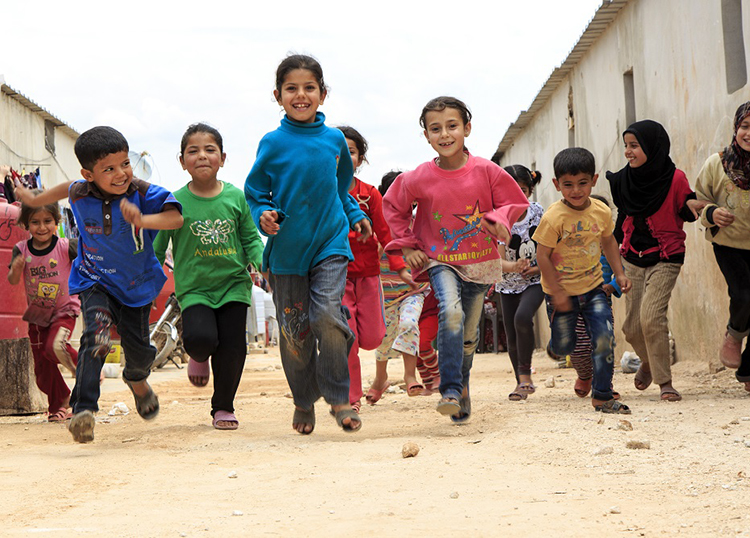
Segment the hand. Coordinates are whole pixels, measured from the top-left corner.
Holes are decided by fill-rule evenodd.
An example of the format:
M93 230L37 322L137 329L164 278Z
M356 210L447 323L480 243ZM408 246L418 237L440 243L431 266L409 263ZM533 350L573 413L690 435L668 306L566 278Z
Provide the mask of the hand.
M23 270L25 266L25 261L23 255L17 255L13 260L11 264L10 270L16 273L20 274Z
M697 219L705 206L709 204L709 202L705 200L699 200L691 199L686 202L687 206L690 210L695 218Z
M613 286L610 284L604 284L603 286L603 290L609 298L610 297L611 297L615 290Z
M734 215L727 209L723 207L720 207L713 211L712 215L711 215L715 225L719 226L721 228L726 227L730 225L734 222Z
M11 167L7 165L0 165L0 177L4 178L10 175L11 175Z
M130 223L138 227L142 227L142 215L140 209L134 204L123 198L120 203L120 209L123 217L126 222Z
M353 229L361 235L357 239L358 242L363 243L367 241L372 235L372 230L371 225L369 219L365 218L355 223Z
M513 272L515 272L523 274L529 267L530 263L527 258L522 258L514 262Z
M483 216L479 225L484 228L499 241L503 242L507 244L510 240L510 234L506 226L499 222L492 223Z
M627 293L632 289L632 284L630 280L623 274L616 276L616 281L620 288L623 293Z
M555 311L563 312L567 312L572 310L572 304L568 295L562 290L556 292L551 295L553 307L554 307Z
M521 273L523 277L529 277L540 274L540 270L538 266L532 266L530 265L524 269Z
M263 231L270 236L275 235L279 232L280 227L277 221L279 216L277 211L273 210L265 210L261 215L260 220L260 224Z
M402 248L402 252L404 253L404 258L407 264L410 267L412 271L416 271L421 270L424 265L428 262L428 258L426 254L422 251L408 248Z
M419 288L418 284L414 282L408 269L404 268L398 271L400 277L402 281L408 285L413 291Z
M31 189L29 189L22 185L16 179L16 185L14 189L14 192L16 199L25 205L31 206L34 199L37 195L33 193Z

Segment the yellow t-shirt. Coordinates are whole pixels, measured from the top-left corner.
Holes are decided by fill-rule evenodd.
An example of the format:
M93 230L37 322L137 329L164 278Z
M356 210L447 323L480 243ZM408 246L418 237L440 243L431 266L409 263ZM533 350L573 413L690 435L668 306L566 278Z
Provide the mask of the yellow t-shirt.
M610 208L596 199L591 199L591 205L584 210L576 210L569 207L561 200L552 204L544 214L533 237L537 243L553 249L551 259L560 279L560 284L569 296L581 295L593 289L603 282L600 260L601 254L601 238L612 235L614 227ZM542 274L541 284L545 293L552 293Z

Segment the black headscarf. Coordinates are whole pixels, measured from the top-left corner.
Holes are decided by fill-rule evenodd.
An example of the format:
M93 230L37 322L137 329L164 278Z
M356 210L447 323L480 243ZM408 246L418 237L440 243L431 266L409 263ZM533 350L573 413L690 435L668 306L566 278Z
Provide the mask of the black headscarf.
M652 120L643 120L632 124L622 134L630 133L635 136L648 160L641 167L633 168L629 164L619 171L614 173L608 171L606 176L609 181L614 204L627 216L646 218L655 213L662 205L668 194L676 168L669 155L670 147L669 136L661 124Z
M735 185L744 190L750 189L750 153L741 148L736 139L738 129L742 122L750 113L750 102L746 102L738 108L735 115L734 132L731 144L722 151L722 165L728 177L732 180Z

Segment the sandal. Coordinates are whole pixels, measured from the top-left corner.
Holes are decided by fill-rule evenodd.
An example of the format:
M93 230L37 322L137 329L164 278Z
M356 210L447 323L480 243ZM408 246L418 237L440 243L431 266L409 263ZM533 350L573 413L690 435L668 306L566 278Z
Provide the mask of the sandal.
M407 393L409 397L413 397L418 396L422 394L424 390L424 386L418 382L414 382L407 385Z
M429 396L435 393L439 393L440 378L439 376L432 379L429 383L425 381L425 388L420 395L424 396Z
M214 414L212 424L215 429L220 430L238 430L239 422L234 413L228 411L222 410L217 410ZM221 422L229 423L227 424L218 424Z
M522 394L530 395L535 393L536 387L530 382L524 382L519 384L516 390Z
M454 397L443 397L437 404L436 410L443 415L454 415L460 413L461 407L458 400Z
M451 416L451 420L455 423L463 423L467 421L470 417L471 413L471 400L469 395L461 397L459 401L460 408L459 412Z
M390 384L386 378L386 380L383 387L379 390L374 388L373 384L368 391L366 396L366 400L368 404L373 405L382 398L383 393L389 388Z
M192 358L190 358L188 362L187 372L188 378L191 384L199 388L204 387L208 384L210 376L210 366L208 360L201 362L199 362Z
M65 408L61 408L54 413L48 414L48 422L63 422L67 420L72 418L72 414L69 409Z
M138 414L145 420L153 420L158 414L160 409L158 397L150 386L145 380L140 382L132 382L123 378L123 380L130 389L134 397ZM146 384L148 388L148 393L143 396L139 396L135 391L133 385L141 382Z
M351 404L352 409L358 414L360 413L361 407L361 400L357 400Z
M634 379L634 385L636 389L642 391L647 389L651 385L653 380L652 375L650 371L646 372L644 371L642 365L636 373Z
M528 395L519 391L519 386L517 386L508 396L509 400L512 401L519 401L526 400Z
M611 399L601 404L594 406L595 411L599 411L603 413L612 414L631 414L631 411L628 406L615 399Z
M584 398L589 395L591 390L592 382L591 378L584 380L579 377L575 382L574 389L575 394L579 397Z
M347 433L352 433L361 429L362 425L361 417L351 408L346 408L336 412L335 417L338 425ZM349 424L345 424L344 420L348 418L350 419Z
M305 410L295 407L293 418L293 429L299 433L304 435L308 435L312 433L314 429L316 421L314 406L312 406L310 410ZM296 427L301 424L310 425L312 428L308 431L301 431Z
M676 402L682 400L681 394L674 388L669 389L661 389L660 398L663 401Z

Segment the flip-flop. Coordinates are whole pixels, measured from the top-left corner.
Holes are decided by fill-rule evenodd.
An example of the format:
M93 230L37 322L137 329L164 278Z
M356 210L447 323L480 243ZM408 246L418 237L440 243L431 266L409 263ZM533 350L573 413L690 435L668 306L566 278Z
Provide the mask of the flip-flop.
M361 429L362 425L362 419L352 408L346 408L335 412L335 418L337 423L346 433L352 433ZM350 418L350 423L345 425L344 421L346 418Z
M386 378L383 388L379 390L374 388L373 384L368 391L366 396L366 400L368 404L373 405L382 398L383 393L389 388L390 384Z
M634 379L634 385L636 389L642 391L647 389L651 385L653 380L651 372L645 372L641 366L636 373Z
M316 421L314 406L312 406L310 410L303 410L295 407L293 418L293 429L299 433L304 435L308 435L312 433L314 429ZM295 426L300 424L307 424L313 426L309 431L299 431Z
M536 389L535 385L533 385L533 383L528 382L524 382L519 384L516 390L521 393L524 394L529 395L534 394Z
M581 398L585 398L590 393L592 384L592 379L590 378L585 380L580 378L576 379L574 387L574 391L577 396Z
M48 422L63 422L67 420L72 418L72 414L69 409L65 408L61 408L54 413L49 414L48 418Z
M407 384L407 393L409 397L413 397L421 395L423 393L425 386L417 382Z
M682 400L682 396L677 390L672 388L673 389L662 389L660 395L660 399L663 401L676 402Z
M75 441L81 443L88 443L94 441L94 432L95 418L93 412L89 410L85 410L75 414L70 421L68 428Z
M190 357L188 363L187 372L188 378L191 384L197 387L204 387L208 384L210 376L210 365L208 361L199 362Z
M459 402L456 398L452 397L444 397L439 401L437 405L436 410L443 415L453 415L461 412L461 408Z
M212 424L215 429L220 430L238 430L239 422L234 413L223 410L217 410L214 414ZM221 422L229 423L227 424L218 424Z
M455 423L461 423L465 422L470 418L471 412L471 399L469 395L465 396L462 396L459 401L460 408L459 412L451 416L451 420Z
M602 404L594 406L595 411L599 411L603 413L612 414L631 414L631 411L628 406L615 399L612 399L607 401Z
M425 387L421 394L423 396L429 396L435 393L439 393L440 378L439 376L434 378L428 383L426 382L424 383Z
M135 383L123 378L123 380L130 389L134 397L138 414L145 420L153 420L159 413L160 408L159 404L158 397L148 383L144 380L148 388L148 392L146 395L142 396L137 395L133 386Z
M526 400L528 395L519 391L519 387L518 386L508 395L508 399L511 401L519 401Z

